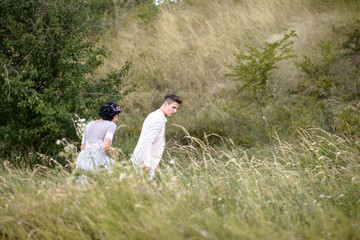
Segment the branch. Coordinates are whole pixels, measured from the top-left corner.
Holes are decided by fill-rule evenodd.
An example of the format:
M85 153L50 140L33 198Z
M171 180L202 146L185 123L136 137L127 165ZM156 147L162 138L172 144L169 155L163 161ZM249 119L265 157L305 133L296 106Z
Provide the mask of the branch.
M31 55L31 54L37 47L40 43L42 39L43 40L45 37L46 36L42 36L42 37L30 52L22 59L20 63L17 64L17 66L18 66L24 62L27 57Z
M6 79L8 83L9 89L8 98L8 102L10 98L11 87L9 79L9 72L6 66L6 64L3 65L5 66L3 66L5 70L6 74Z
M98 95L111 96L122 97L122 95L109 94L99 93L93 93L87 92L79 91L80 94L89 95Z
M10 97L11 89L11 87L9 77L9 71L5 63L3 67L6 73L6 78L9 88L9 92L7 98L9 102ZM13 69L9 69L17 73L17 74L20 79L20 75L19 73L16 69L12 68Z

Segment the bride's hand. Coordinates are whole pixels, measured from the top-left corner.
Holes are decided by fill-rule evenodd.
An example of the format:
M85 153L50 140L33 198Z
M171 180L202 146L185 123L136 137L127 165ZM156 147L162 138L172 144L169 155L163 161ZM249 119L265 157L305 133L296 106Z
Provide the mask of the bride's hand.
M105 150L104 148L105 153L110 157L113 157L114 149L110 147L111 148L109 148Z

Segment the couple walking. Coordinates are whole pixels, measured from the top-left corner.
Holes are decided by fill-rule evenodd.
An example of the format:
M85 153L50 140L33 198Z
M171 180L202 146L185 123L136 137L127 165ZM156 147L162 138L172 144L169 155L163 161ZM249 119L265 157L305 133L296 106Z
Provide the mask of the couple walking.
M164 98L161 107L147 116L143 124L139 139L131 158L132 165L137 173L144 171L148 174L149 178L153 179L155 172L160 169L159 165L165 146L165 128L168 117L173 117L176 113L182 101L179 97L174 94L167 94ZM113 161L111 157L111 142L116 129L116 122L121 112L120 108L116 103L109 102L102 106L99 110L100 119L87 124L82 139L81 151L77 159L76 169L91 170L98 168L102 168L109 169Z

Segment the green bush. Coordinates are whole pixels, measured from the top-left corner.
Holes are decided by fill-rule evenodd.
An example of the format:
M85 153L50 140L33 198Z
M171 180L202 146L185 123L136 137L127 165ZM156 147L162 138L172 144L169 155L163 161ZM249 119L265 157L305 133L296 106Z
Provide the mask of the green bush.
M84 117L88 117L94 115L101 104L108 100L118 101L134 87L122 82L129 71L130 63L126 63L122 69L109 73L106 77L102 78L95 76L95 70L102 64L102 60L106 55L105 49L97 45L101 31L95 26L99 25L97 18L106 6L96 1L70 0L55 1L23 0L16 1L3 0L0 4L0 85L1 89L0 102L2 110L0 117L0 141L3 153L10 152L8 150L29 148L46 153L54 151L56 139L67 137L73 140L76 136L71 119L74 113Z
M267 105L271 103L272 97L269 88L271 77L276 69L278 69L278 62L295 56L291 54L293 41L288 39L296 36L295 31L293 30L288 34L284 35L282 39L273 43L266 42L264 48L260 49L247 46L247 52L242 52L235 55L237 65L228 65L230 72L224 76L226 76L239 83L234 92L232 97L222 108L227 112L235 116L244 117L243 111L257 112L258 118L259 120L254 122L254 119L248 119L253 123L260 123L261 135L260 140L265 140L266 136L265 125L268 125L264 111ZM259 125L255 124L251 127L256 129Z
M321 54L319 57L307 55L302 58L304 59L296 64L305 76L300 80L292 94L292 98L297 99L296 103L289 107L294 114L293 115L297 121L293 121L293 128L297 128L300 124L307 123L302 127L320 127L329 131L336 131L342 134L353 137L360 137L358 126L360 122L358 117L359 113L360 81L359 74L360 66L359 62L360 50L360 31L355 27L350 33L346 34L346 38L341 45L333 40L322 42L319 46ZM310 104L301 104L305 100Z
M295 64L305 75L304 81L301 81L298 86L299 91L308 96L315 96L318 98L327 98L331 96L335 86L339 83L336 74L335 67L339 60L339 48L332 40L327 42L322 42L319 46L321 53L321 59L316 59L309 55L304 55L303 60Z
M359 78L360 69L360 20L358 20L357 23L358 26L351 32L347 34L347 40L343 43L343 48L346 52L345 53L345 58L342 65L345 67L344 72L341 76L346 84L341 85L343 86L342 92L346 93L347 99L351 101L354 100L359 99L360 95L360 76Z

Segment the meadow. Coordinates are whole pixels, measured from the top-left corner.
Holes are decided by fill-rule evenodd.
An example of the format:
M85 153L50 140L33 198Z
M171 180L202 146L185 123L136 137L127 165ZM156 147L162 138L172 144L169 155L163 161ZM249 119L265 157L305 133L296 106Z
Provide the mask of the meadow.
M214 147L194 137L187 136L187 144L171 142L163 160L162 169L155 181L151 182L135 174L128 159L122 155L120 148L116 165L110 173L101 171L87 175L88 184L79 184L76 180L77 174L69 171L74 159L65 167L58 165L52 169L39 165L34 170L13 168L9 163L5 163L1 171L1 203L0 213L1 238L6 239L360 239L360 208L359 197L360 191L359 144L330 134L318 129L300 130L297 135L298 143L291 143L276 139L273 147L248 150L235 146L222 146Z
M166 3L156 6L149 1L114 0L112 8L102 17L104 34L99 44L107 46L108 54L97 74L101 76L112 70L121 68L127 60L131 62L131 69L125 81L136 84L136 90L117 102L123 109L113 143L116 163L110 172L85 173L88 183L80 184L77 180L80 173L73 170L79 149L79 140L58 139L60 153L56 157L34 151L15 152L11 158L1 159L0 174L0 239L329 239L360 239L360 98L359 93L360 83L358 62L352 65L345 61L345 50L342 45L359 25L360 2L350 0L262 0L256 1L228 0L187 0ZM281 62L269 81L269 98L264 110L268 132L261 134L257 108L237 108L237 102L233 102L238 83L225 76L229 71L227 64L235 64L234 54L247 51L246 45L261 49L265 43L277 41L292 30L298 35L292 39L295 58L287 59ZM135 175L129 160L139 135L142 122L148 113L159 107L164 93L174 92L184 100L177 115L167 123L167 144L161 164L161 171L154 181Z

